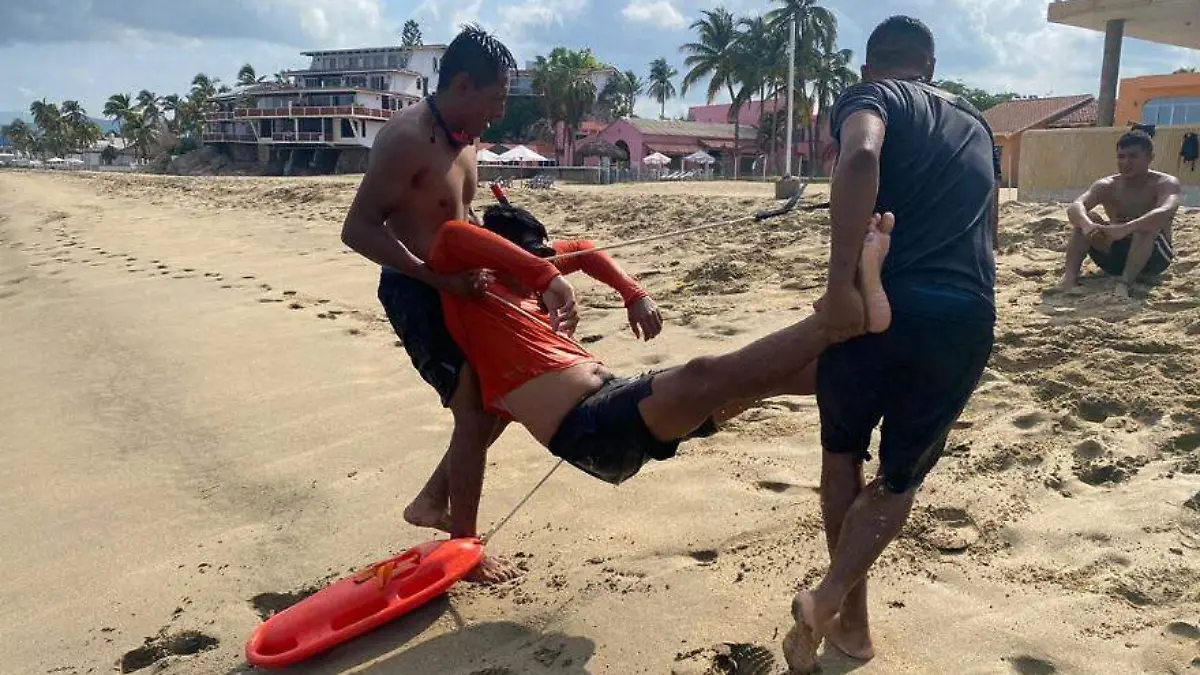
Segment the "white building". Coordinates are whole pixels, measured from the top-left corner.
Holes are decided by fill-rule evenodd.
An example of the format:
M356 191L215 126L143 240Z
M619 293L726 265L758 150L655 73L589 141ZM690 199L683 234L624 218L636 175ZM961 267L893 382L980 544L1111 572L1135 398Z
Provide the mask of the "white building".
M383 47L304 52L311 60L308 69L287 72L288 84L264 83L240 88L211 98L216 110L205 115L204 143L225 147L236 161L257 161L264 164L277 163L286 172L311 170L322 172L365 170L367 153L381 127L399 110L415 104L437 87L439 66L446 45L426 45L413 48Z

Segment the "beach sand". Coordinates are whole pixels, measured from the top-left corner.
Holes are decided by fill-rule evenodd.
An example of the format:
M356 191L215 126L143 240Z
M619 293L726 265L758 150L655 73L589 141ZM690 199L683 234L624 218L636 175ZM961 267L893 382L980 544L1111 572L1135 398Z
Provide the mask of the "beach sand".
M357 178L268 179L0 172L0 514L0 673L82 675L145 666L144 673L229 675L246 671L243 643L265 613L336 577L433 536L404 524L400 515L444 450L452 421L408 362L374 297L378 269L343 247L337 235ZM1200 668L1200 302L1197 285L1200 216L1189 208L1177 224L1178 261L1132 305L1110 299L1111 280L1089 275L1079 295L1044 294L1058 278L1067 233L1063 206L1008 203L1003 207L997 344L992 363L900 538L886 551L870 577L877 660L863 667L827 650L825 673L1188 673ZM617 489L565 466L489 545L528 570L519 581L496 588L459 584L442 600L289 672L311 674L778 673L792 594L819 578L828 562L820 526L818 421L813 399L768 401L712 439L686 444L676 460L654 464ZM807 315L822 286L829 240L827 214L815 212L616 251L662 305L665 333L649 345L634 341L615 295L581 278L582 339L617 371L631 373L738 346ZM585 237L605 243L743 215L772 204L769 185L672 185L510 190L510 198L542 215L555 237ZM514 426L491 452L481 512L483 530L498 521L555 462L547 452Z

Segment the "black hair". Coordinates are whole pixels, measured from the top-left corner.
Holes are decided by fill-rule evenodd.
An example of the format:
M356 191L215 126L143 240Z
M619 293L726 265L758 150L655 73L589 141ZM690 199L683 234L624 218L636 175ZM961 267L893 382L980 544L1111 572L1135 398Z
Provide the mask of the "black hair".
M868 39L866 60L868 64L887 68L904 67L927 67L935 55L935 45L932 33L924 23L917 19L902 14L886 19L876 27Z
M544 225L526 209L508 204L495 204L487 207L484 213L483 224L485 228L538 257L547 258L555 255L555 251L548 243L549 235Z
M1147 154L1153 154L1153 142L1150 136L1146 132L1139 130L1135 130L1123 134L1118 141L1117 145L1117 149L1135 148L1140 148Z
M510 72L517 69L516 59L505 45L477 25L464 25L461 31L448 46L441 59L437 91L445 91L459 73L466 73L473 85L477 89L493 85Z

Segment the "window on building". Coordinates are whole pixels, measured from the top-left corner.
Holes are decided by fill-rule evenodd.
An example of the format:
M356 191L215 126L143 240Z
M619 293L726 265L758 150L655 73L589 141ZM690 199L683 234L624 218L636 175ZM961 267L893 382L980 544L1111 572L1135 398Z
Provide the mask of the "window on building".
M1146 124L1169 125L1181 125L1200 124L1200 97L1180 97L1176 98L1168 98L1152 99L1144 105L1141 121Z
M344 138L353 138L355 135L354 130L350 124L349 120L343 119L341 121L341 136Z
M434 57L433 60L433 70L434 72L438 72L439 66L439 61L438 57Z
M395 68L400 67L400 58L401 58L399 54L389 54L387 59L387 63L388 67Z
M428 95L429 87L429 77L421 77L421 87L423 95Z

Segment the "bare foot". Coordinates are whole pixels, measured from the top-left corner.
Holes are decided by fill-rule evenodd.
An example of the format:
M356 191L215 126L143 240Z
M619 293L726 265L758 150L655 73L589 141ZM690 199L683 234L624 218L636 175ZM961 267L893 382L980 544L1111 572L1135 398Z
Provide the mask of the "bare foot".
M520 570L506 560L486 554L477 567L465 577L465 581L486 585L500 584L516 578L522 574Z
M1065 292L1069 291L1075 287L1078 280L1076 276L1068 274L1065 274L1054 288L1055 291L1061 292Z
M783 640L783 652L791 673L798 675L806 675L818 671L817 653L822 637L815 629L815 620L812 607L813 599L811 592L803 591L794 598L792 611L795 623Z
M858 279L867 315L867 330L872 333L880 333L886 331L892 321L890 304L882 286L881 275L882 266L890 247L891 240L890 235L894 226L894 215L886 212L879 221L873 220L864 241L859 263Z
M1131 300L1131 293L1129 284L1122 280L1117 280L1113 293L1115 297L1121 300Z
M868 626L849 626L840 615L826 628L826 639L844 654L854 659L862 661L868 661L874 658L875 654Z
M406 507L403 513L404 520L410 524L419 527L435 529L449 533L451 528L449 512L444 505L431 504L420 495Z

